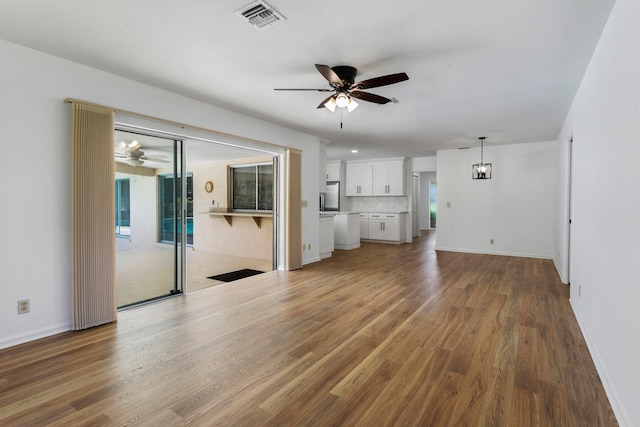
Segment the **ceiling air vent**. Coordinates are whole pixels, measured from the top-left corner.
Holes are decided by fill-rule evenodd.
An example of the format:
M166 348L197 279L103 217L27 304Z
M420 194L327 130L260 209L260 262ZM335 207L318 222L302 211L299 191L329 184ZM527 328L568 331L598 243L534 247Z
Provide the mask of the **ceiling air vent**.
M261 0L259 0L248 5L236 11L236 15L246 21L257 29L264 29L277 24L287 19L265 2Z

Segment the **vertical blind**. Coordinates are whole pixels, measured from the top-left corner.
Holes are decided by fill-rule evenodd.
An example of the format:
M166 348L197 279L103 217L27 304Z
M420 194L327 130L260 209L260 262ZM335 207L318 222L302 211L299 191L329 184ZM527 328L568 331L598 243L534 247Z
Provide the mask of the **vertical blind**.
M301 151L293 149L285 149L286 174L285 178L286 188L285 192L286 202L286 243L285 268L288 270L298 269L302 267L302 228L301 205Z
M115 321L117 316L116 282L115 275L115 240L114 236L115 210L114 119L114 112L110 109L82 103L72 102L72 282L72 330L80 330Z

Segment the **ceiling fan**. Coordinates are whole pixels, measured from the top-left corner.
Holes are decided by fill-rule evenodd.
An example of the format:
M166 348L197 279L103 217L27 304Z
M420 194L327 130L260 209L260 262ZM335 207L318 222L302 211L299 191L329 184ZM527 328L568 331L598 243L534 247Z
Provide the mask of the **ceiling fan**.
M132 166L141 166L145 160L160 163L170 163L165 155L147 156L141 149L142 147L138 141L134 140L130 142L122 141L118 143L117 148L124 151L120 152L116 151L115 156L117 158L124 158L126 163Z
M350 112L357 108L358 104L353 98L379 104L385 104L389 102L397 103L397 100L362 91L364 89L369 89L401 82L409 79L406 73L399 73L382 76L357 82L354 81L358 70L354 67L345 65L330 67L326 65L319 64L315 64L316 68L326 79L332 89L273 89L279 91L304 91L335 92L320 103L317 108L326 108L333 112L336 107L345 108Z

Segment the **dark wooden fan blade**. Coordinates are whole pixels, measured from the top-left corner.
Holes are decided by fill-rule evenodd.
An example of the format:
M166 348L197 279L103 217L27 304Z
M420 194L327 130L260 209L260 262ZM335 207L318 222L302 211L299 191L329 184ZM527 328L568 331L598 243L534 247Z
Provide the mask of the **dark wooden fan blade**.
M343 83L339 76L329 66L320 64L315 64L317 69L329 82L333 87L343 87Z
M318 105L317 109L326 108L324 104L330 99L336 95L331 95L325 99Z
M391 99L374 94L369 93L356 90L350 92L350 96L366 101L375 103L380 104L385 104L392 101Z
M354 83L351 88L364 89L368 89L393 84L404 81L408 80L409 78L406 73L396 73L398 74L393 74L374 78Z
M273 90L278 91L308 91L327 92L334 92L334 90L332 89L313 89L293 88L276 88Z

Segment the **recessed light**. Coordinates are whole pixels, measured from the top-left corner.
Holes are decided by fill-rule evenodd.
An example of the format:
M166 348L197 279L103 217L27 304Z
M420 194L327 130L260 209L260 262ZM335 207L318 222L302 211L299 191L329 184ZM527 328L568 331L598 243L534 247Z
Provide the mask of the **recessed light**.
M350 151L352 152L350 153L358 153L358 150L354 149Z

